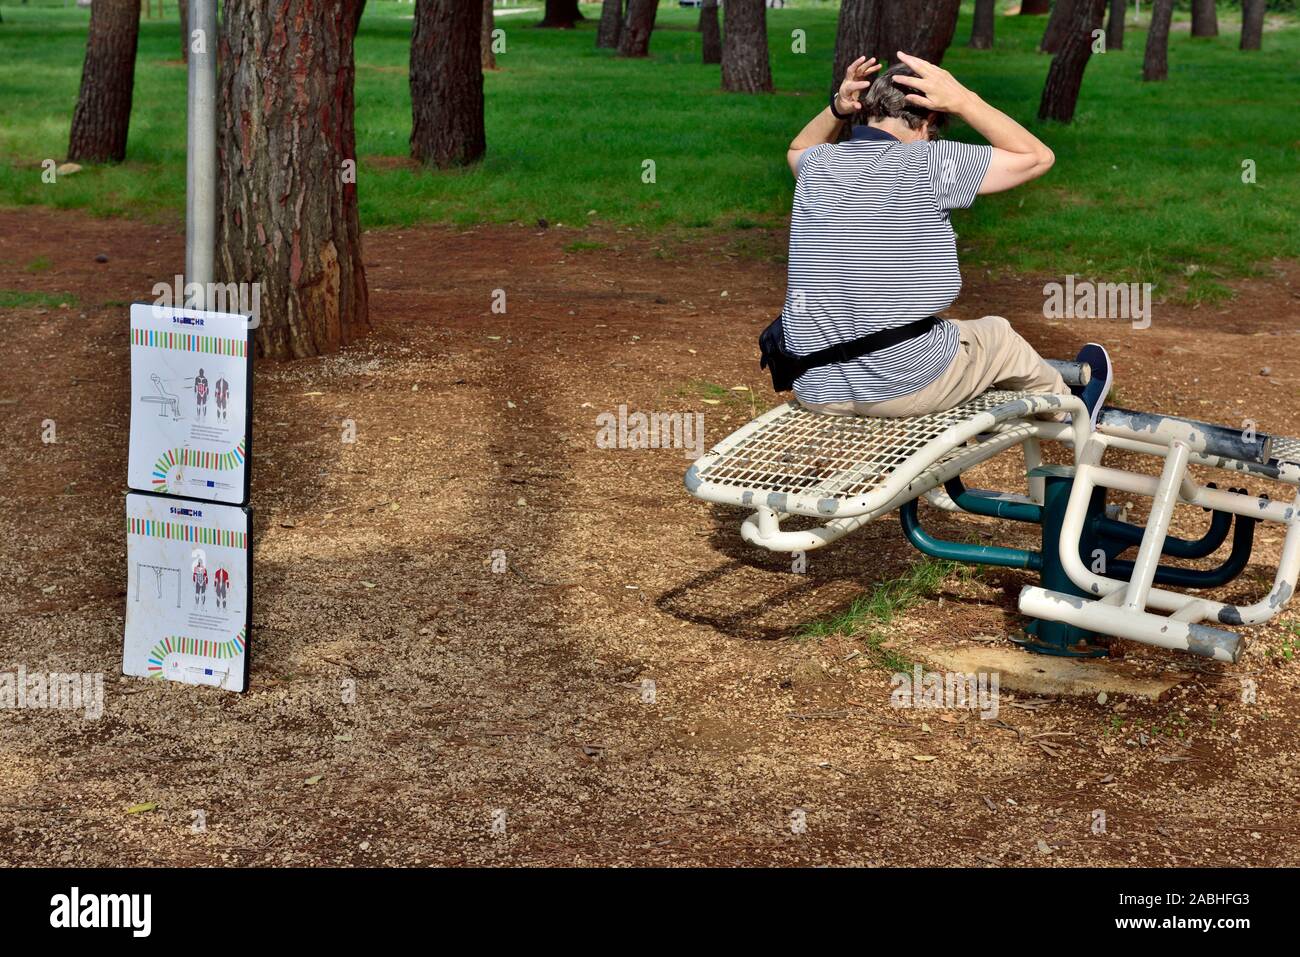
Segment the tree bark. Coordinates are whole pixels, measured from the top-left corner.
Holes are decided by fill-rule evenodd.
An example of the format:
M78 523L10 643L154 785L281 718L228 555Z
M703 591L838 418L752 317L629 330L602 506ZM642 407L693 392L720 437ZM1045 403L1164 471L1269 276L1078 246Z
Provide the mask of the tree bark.
M578 0L546 0L543 20L536 25L541 28L573 29L578 20L585 19L578 7Z
M1215 0L1191 0L1191 35L1195 37L1214 37L1218 35L1217 13Z
M597 29L596 45L598 48L617 49L623 21L623 0L603 0L600 20Z
M1076 0L1056 0L1053 6L1039 46L1039 51L1054 54L1059 51L1072 16Z
M1040 15L1047 14L1051 7L1051 0L1025 0L1021 4L1019 13L1022 15Z
M1240 50L1261 50L1263 27L1267 5L1266 0L1243 0L1242 7L1242 27L1240 43Z
M838 21L831 85L831 92L838 90L843 80L847 67L860 56L882 56L879 47L883 0L842 0Z
M480 37L480 49L481 69L490 71L496 69L495 55L492 49L492 35L494 28L494 19L493 0L481 0L482 4L481 32Z
M1060 50L1053 58L1042 95L1038 117L1043 120L1054 120L1067 123L1073 118L1084 73L1092 52L1093 32L1101 28L1107 0L1075 0L1071 8L1071 16L1065 25Z
M908 53L936 64L940 63L954 36L960 7L960 0L889 0L883 7L878 57L895 61L897 51Z
M190 37L188 13L189 0L178 0L178 4L180 20L180 45L182 60L187 63L189 53Z
M261 283L261 314L254 340L262 355L277 358L302 357L330 353L369 329L367 285L362 260L355 177L353 26L356 0L281 0L273 5L260 0L225 0L220 52L218 156L217 270L220 282Z
M1154 0L1144 56L1143 80L1149 82L1166 80L1168 71L1167 60L1168 41L1174 0Z
M976 0L969 46L975 49L990 49L994 46L996 5L996 0Z
M1122 50L1124 38L1127 0L1110 0L1108 18L1106 28L1106 51Z
M120 162L125 158L131 110L140 13L139 0L97 0L92 8L79 96L73 115L67 159L76 162Z
M643 57L648 56L650 40L657 12L658 0L627 0L626 14L619 39L618 54L624 57Z
M771 92L773 88L767 40L765 0L726 0L723 10L724 31L722 49L722 88L727 92L758 93Z
M939 65L955 33L960 0L843 0L838 24L831 90L838 89L848 65L860 56L872 56L893 62L898 51L909 53Z
M468 0L417 0L412 34L409 78L412 106L411 156L425 165L442 168L470 165L482 158L486 150L481 49L482 8Z
M702 35L702 64L718 64L722 62L722 43L717 0L703 0L701 7L700 20L700 27Z

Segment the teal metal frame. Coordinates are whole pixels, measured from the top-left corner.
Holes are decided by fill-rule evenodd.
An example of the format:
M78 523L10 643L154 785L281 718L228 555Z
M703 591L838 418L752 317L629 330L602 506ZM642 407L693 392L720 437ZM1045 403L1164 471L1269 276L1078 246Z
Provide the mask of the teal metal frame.
M1071 581L1060 559L1060 531L1073 487L1075 468L1067 466L1041 466L1030 470L1029 477L1043 479L1044 495L1042 505L966 488L958 477L946 482L945 490L958 509L973 514L1033 524L1040 526L1040 549L1034 550L951 541L936 538L920 526L917 499L900 506L900 521L907 539L921 552L932 557L971 564L1023 569L1039 573L1042 587L1062 594L1094 599ZM1203 558L1215 553L1233 531L1229 556L1214 569L1196 569L1157 565L1155 583L1198 589L1219 587L1237 578L1249 562L1257 520L1231 513L1213 510L1210 528L1199 540L1166 536L1160 554L1176 558ZM1106 517L1106 489L1098 485L1090 499L1079 543L1080 557L1085 563L1103 563L1102 573L1125 580L1131 579L1134 563L1118 556L1141 543L1145 528ZM1112 638L1063 622L1031 618L1025 628L1026 638L1017 643L1036 653L1072 657L1096 657L1109 655Z

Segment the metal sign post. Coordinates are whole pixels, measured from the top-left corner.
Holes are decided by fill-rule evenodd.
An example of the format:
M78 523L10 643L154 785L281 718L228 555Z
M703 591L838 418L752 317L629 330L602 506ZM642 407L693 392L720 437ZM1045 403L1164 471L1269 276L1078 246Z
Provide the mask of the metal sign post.
M186 290L197 289L197 294L189 297L188 307L198 309L210 308L207 298L207 290L214 277L216 193L216 137L217 55L216 0L190 0L188 32L190 49L188 63L186 254L185 272Z
M135 569L135 595L127 602L123 639L123 674L240 691L247 689L252 618L252 518L248 504L251 454L252 368L251 316L244 313L242 295L234 305L214 284L217 198L217 0L190 0L188 32L186 251L182 304L135 303L130 316L132 407L127 474L127 564ZM174 572L178 583L176 601L161 583ZM143 571L154 571L156 588L142 586Z

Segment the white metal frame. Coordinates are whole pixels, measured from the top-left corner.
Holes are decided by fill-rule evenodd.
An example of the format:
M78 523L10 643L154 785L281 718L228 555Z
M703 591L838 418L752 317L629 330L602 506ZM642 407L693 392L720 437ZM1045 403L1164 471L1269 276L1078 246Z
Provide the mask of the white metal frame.
M1241 635L1204 624L1253 626L1273 619L1293 595L1300 572L1300 492L1290 503L1197 484L1188 474L1189 465L1200 465L1267 478L1300 488L1300 440L1274 437L1267 462L1219 456L1200 422L1160 416L1152 429L1139 434L1119 426L1092 427L1082 402L1075 397L992 391L956 409L911 420L852 419L811 413L792 402L769 411L715 445L689 469L685 482L691 493L707 501L753 509L740 526L744 541L781 553L818 549L923 495L935 507L960 511L942 488L946 481L1014 446L1023 447L1027 473L1042 463L1041 442L1054 440L1073 447L1075 477L1060 536L1060 560L1072 583L1095 598L1083 598L1026 585L1018 599L1021 611L1035 618L1066 622L1099 633L1234 662L1243 648ZM1175 507L1182 503L1287 527L1272 590L1257 602L1239 606L1153 586ZM1094 573L1082 560L1079 546L1092 493L1098 487L1149 497L1153 503L1129 582ZM1159 477L1106 466L1102 460L1109 449L1147 454L1163 460ZM833 449L837 431L865 460L848 466ZM1043 502L1043 479L1027 476L1028 495L1001 495L1004 499ZM794 515L822 519L820 526L786 531L780 524ZM1069 424L1037 417L1057 411L1071 413Z
M1252 471L1291 485L1300 485L1300 465L1274 457L1264 469L1247 463L1192 451L1195 425L1166 418L1167 427L1148 442L1094 431L1078 456L1074 481L1060 536L1060 559L1072 583L1097 598L1083 599L1035 586L1025 586L1019 598L1019 610L1034 617L1066 622L1098 632L1227 661L1236 661L1242 649L1241 635L1201 624L1209 620L1219 625L1248 626L1264 624L1277 615L1293 595L1300 571L1300 492L1290 503L1201 485L1189 478L1188 467L1192 462L1237 471ZM1250 605L1235 605L1152 586L1174 508L1178 503L1208 508L1287 527L1272 590ZM1129 582L1093 572L1079 556L1079 543L1090 497L1096 486L1149 497L1153 503ZM1145 453L1165 460L1159 478L1102 465L1105 452L1111 448ZM1280 439L1282 454L1291 454L1293 440Z

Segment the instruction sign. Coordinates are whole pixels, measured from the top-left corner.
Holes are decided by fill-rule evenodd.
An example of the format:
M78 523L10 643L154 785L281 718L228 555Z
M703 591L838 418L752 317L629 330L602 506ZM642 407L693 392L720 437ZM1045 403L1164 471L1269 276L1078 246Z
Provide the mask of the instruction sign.
M127 556L127 601L123 672L128 675L208 685L241 692L246 689L249 659L247 646L251 617L250 512L248 508L148 494L126 494Z
M242 505L248 502L251 407L251 338L249 318L244 315L184 309L137 303L131 306L131 415L128 485L132 490Z

